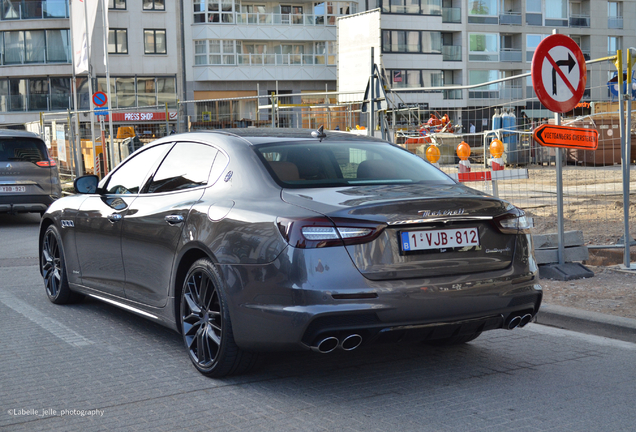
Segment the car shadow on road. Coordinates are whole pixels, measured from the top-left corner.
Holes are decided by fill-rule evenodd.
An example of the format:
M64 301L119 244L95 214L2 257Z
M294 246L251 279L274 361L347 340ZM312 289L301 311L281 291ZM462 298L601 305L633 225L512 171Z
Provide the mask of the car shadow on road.
M41 218L40 213L31 213L17 214L13 215L4 213L0 215L0 227L9 227L26 226L39 225Z

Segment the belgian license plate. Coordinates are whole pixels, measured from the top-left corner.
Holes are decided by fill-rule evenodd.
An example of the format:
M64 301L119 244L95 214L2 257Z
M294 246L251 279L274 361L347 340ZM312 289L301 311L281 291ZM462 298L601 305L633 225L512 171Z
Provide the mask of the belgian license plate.
M452 229L417 231L413 231L401 232L401 247L403 252L449 248L479 246L480 244L478 228L472 228Z
M18 193L22 192L26 192L26 187L24 186L0 186L0 192Z

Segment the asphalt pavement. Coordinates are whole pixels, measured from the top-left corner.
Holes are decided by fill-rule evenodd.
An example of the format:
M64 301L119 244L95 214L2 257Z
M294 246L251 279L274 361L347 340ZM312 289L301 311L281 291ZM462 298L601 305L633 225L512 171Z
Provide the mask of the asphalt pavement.
M636 321L544 304L536 323L515 331L491 330L469 344L448 348L434 348L411 344L364 346L350 353L338 352L326 356L311 352L266 354L260 368L248 375L219 380L203 377L190 365L179 335L163 327L90 298L77 305L57 306L47 300L38 270L37 235L39 215L0 216L0 422L0 430L58 431L81 430L163 430L390 431L470 431L500 429L520 431L634 431L633 411L636 376Z

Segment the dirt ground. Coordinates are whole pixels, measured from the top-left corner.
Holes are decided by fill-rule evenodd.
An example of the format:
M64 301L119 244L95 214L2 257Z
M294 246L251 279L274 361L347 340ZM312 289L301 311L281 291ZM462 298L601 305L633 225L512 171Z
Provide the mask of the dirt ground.
M589 248L590 258L582 263L595 273L594 277L569 281L560 281L542 278L540 282L544 289L544 302L551 304L636 319L636 271L619 270L618 265L624 262L624 248L608 249ZM600 185L614 183L609 189L619 193L607 193L567 200L564 209L565 230L579 230L583 232L586 245L592 246L621 244L624 231L621 175L620 170L607 170L601 175L595 170L565 168L563 179L564 189L578 185L591 185L598 189ZM540 208L526 210L535 217L535 234L557 233L557 214L545 214ZM630 204L630 235L636 239L636 203L632 197ZM543 175L536 171L534 182L542 183L549 187L554 186L555 178L551 175ZM632 267L636 267L636 246L631 246L631 263L635 263ZM632 180L635 173L632 169Z
M612 245L621 244L624 231L621 170L619 166L607 167L576 167L568 166L563 168L564 204L564 220L565 230L581 230L587 246ZM636 271L620 271L617 266L623 263L624 249L597 249L589 248L590 258L582 263L595 273L594 277L570 281L541 279L540 282L544 289L544 302L552 304L636 319ZM535 218L534 234L557 233L557 218L554 197L556 186L555 166L541 168L530 170L530 178L515 186L516 190L538 197L547 197L544 207L539 199L534 207L533 200L528 200L529 207L524 210ZM631 166L631 195L629 224L631 237L636 239L636 202L634 198L636 175L636 167ZM636 246L631 246L631 262L636 264Z

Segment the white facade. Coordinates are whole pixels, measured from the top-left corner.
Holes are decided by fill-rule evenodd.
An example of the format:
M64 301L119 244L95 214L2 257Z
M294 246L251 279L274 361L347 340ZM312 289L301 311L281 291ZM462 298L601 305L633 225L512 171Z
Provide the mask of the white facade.
M63 112L74 108L71 94L72 76L69 5L67 0L13 1L4 0L0 21L0 126L16 125L39 120L40 112ZM109 46L109 70L111 78L111 103L113 108L135 108L169 102L174 109L177 99L180 51L178 45L178 3L161 0L145 0L141 2L126 0L105 0L108 9L111 40ZM100 0L91 46L91 62L97 82L92 91L106 90L105 82L103 14ZM80 110L89 109L89 93L86 73L77 76ZM149 43L148 31L152 31L155 44ZM117 45L112 36L115 30L120 38Z
M246 97L269 94L276 91L280 94L336 90L336 18L358 10L358 1L332 2L248 2L220 0L210 1L195 0L190 2L185 2L184 41L186 88L186 100L195 100ZM212 103L204 118L221 122L224 118L256 120L257 115L256 100L224 104ZM202 113L190 111L189 115L201 121ZM300 103L303 98L296 97L286 102ZM259 105L267 104L266 99L262 98Z
M369 75L369 66L363 66L365 76L358 79L351 78L360 71L360 65L348 57L359 50L368 63L370 46L380 53L378 63L386 78L389 87L405 89L396 102L411 104L428 104L431 109L441 109L458 112L468 108L487 107L505 103L511 106L527 107L527 99L535 97L529 78L474 89L430 92L407 90L411 88L477 84L530 72L532 57L537 44L555 29L560 33L570 36L578 43L587 59L600 58L615 54L617 49L636 46L636 33L630 24L636 16L636 0L616 2L583 0L578 1L558 0L484 0L464 2L457 0L368 0L369 11L338 19L338 82L340 91L363 90ZM607 100L606 76L590 76L588 71L588 88L582 100ZM360 37L363 28L368 37Z

